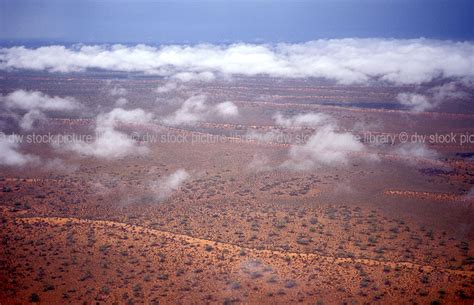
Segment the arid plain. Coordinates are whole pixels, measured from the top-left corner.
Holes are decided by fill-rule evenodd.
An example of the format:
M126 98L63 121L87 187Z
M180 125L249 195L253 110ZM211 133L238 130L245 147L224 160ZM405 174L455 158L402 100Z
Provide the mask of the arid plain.
M28 161L21 166L0 166L1 245L0 250L0 304L53 303L84 304L257 304L472 304L474 297L474 202L473 187L474 115L472 88L457 84L465 94L459 96L445 95L443 103L428 111L414 111L397 100L401 93L413 91L414 87L388 84L342 85L319 79L282 79L266 77L250 77L169 83L166 79L121 73L96 72L66 74L5 72L0 79L2 95L7 105L17 105L14 93L20 88L26 98L39 91L49 99L70 97L71 109L50 107L32 119L27 109L11 107L2 113L3 136L14 134L25 137L12 148ZM39 135L89 135L92 143L60 143ZM421 91L450 84L441 79L422 86ZM22 116L23 130L12 123Z

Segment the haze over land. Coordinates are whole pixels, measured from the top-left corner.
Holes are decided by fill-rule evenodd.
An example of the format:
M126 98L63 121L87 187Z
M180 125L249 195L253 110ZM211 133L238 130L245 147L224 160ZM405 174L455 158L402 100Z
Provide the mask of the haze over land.
M302 1L277 3L226 1L202 2L200 8L188 0L148 2L74 1L38 4L24 0L2 2L0 61L0 304L80 304L472 304L474 296L474 179L474 48L472 28L468 28L471 3L417 0L411 3L363 1L357 5L362 17L352 17L355 2ZM158 45L146 37L151 33L162 38ZM220 36L233 37L223 44Z

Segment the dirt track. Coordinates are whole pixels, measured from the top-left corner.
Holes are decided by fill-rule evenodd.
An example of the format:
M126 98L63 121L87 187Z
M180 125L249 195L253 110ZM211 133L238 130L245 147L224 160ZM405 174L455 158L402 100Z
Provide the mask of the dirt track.
M230 243L226 243L199 238L191 236L164 231L133 225L118 222L99 220L87 220L69 217L68 218L48 217L29 217L25 218L16 218L16 221L25 222L31 224L44 222L55 225L65 225L66 223L87 224L92 224L108 227L119 227L131 231L137 231L159 235L167 238L194 244L205 245L211 243L219 250L233 250L235 251L246 250L258 256L258 254L266 254L277 255L282 257L286 256L303 258L311 260L323 260L328 263L339 264L339 263L362 264L369 266L388 266L392 268L399 267L404 267L410 269L422 269L427 272L435 270L439 272L443 272L452 274L468 276L474 276L474 271L455 270L444 268L440 268L429 265L422 265L409 262L399 261L384 261L371 259L355 258L343 258L332 256L325 256L315 253L290 252L269 250L259 250L254 248L242 247L238 245Z

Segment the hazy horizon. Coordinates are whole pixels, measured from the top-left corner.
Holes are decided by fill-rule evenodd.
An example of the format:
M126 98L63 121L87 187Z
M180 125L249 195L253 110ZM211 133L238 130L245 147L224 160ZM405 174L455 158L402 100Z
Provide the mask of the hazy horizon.
M422 38L461 41L474 40L474 29L471 23L474 18L474 3L470 1L419 0L411 1L375 1L371 0L357 1L253 1L157 1L32 1L28 0L14 1L7 0L0 3L0 43L15 44L27 42L50 44L55 43L67 44L74 43L95 44L99 43L152 44L193 44L202 43L225 44L238 42L253 43L276 43L280 42L297 43L319 39L362 38L392 38L399 39Z
M0 0L0 240L0 304L273 304L451 304L474 305L474 0L457 0L174 0Z

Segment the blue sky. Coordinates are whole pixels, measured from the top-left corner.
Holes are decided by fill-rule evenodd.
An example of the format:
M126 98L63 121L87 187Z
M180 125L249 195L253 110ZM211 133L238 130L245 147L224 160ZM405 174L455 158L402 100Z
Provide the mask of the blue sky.
M420 37L459 40L474 40L474 0L362 0L358 1L346 0L279 0L275 1L263 0L244 1L218 0L203 1L195 0L156 1L134 0L103 0L99 1L73 0L0 0L0 40L9 42L26 41L99 43L197 43L201 42L218 43L243 42L299 42L323 38L364 37L405 38L416 38Z

